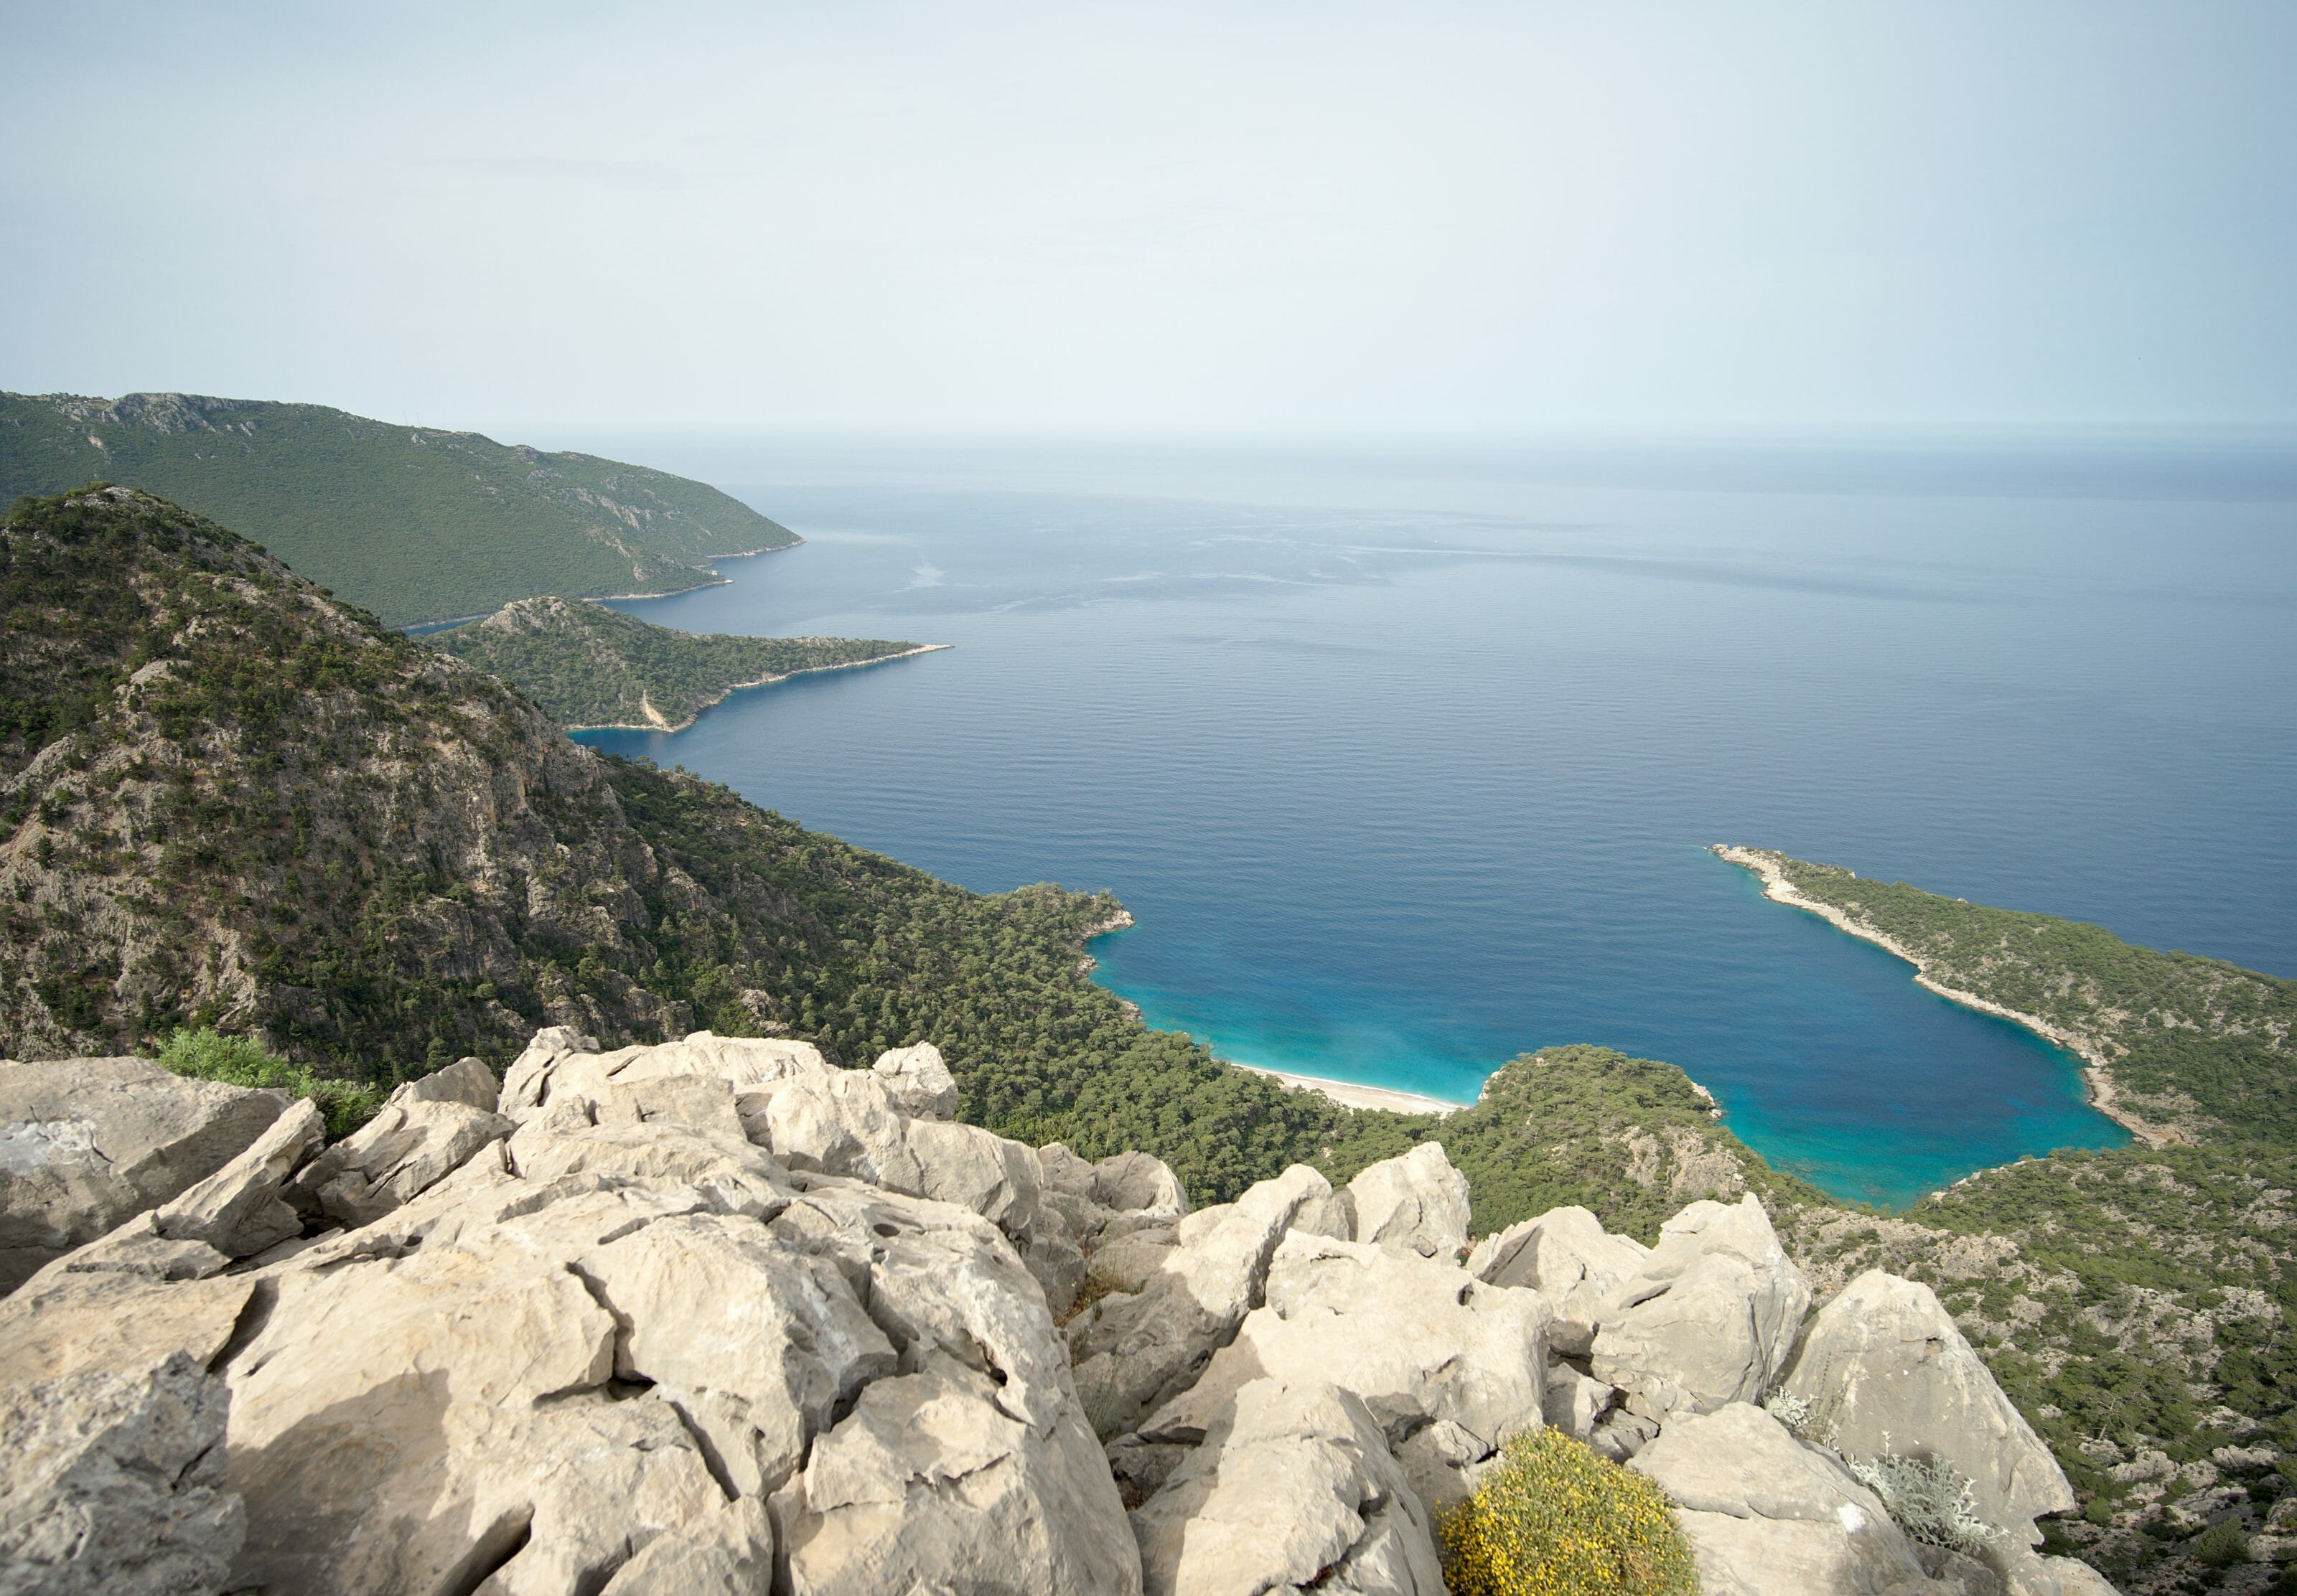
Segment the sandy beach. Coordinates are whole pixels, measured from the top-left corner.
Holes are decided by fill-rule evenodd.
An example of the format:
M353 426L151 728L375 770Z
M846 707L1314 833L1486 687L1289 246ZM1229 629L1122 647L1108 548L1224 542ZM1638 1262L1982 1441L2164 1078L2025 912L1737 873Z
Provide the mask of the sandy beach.
M679 732L694 726L703 713L722 703L737 692L750 688L774 685L801 676L861 668L951 648L953 644L931 644L897 653L821 666L809 667L729 685L726 690L700 705L694 714L673 725L655 710L643 693L641 707L655 717L651 722L571 726L564 728L569 733L623 730Z
M1446 1116L1468 1106L1428 1096L1285 1072L1231 1060L1239 1067L1271 1077L1291 1090L1317 1091L1346 1107L1361 1109L1379 1109L1410 1115L1432 1114Z

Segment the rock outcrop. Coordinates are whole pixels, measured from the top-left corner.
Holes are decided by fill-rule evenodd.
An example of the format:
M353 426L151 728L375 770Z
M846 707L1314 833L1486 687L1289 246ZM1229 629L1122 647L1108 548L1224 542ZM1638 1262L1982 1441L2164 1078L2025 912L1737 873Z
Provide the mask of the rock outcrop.
M922 1041L909 1048L884 1052L871 1068L901 1111L911 1118L944 1121L953 1119L959 1104L957 1085L937 1048Z
M177 1596L222 1590L244 1534L243 1504L223 1488L228 1391L191 1356L179 1351L151 1368L119 1371L88 1371L0 1389L0 1587L13 1596Z
M1792 1436L1774 1417L1746 1403L1731 1403L1709 1413L1675 1417L1629 1465L1656 1480L1675 1504L1677 1520L1692 1543L1703 1596L1961 1596L1957 1587L1932 1582L1910 1543L1873 1492L1859 1484L1836 1458Z
M0 1534L12 1592L291 1590L317 1596L955 1592L1441 1592L1432 1518L1468 1492L1509 1436L1552 1422L1635 1462L1676 1501L1708 1591L1922 1596L2096 1596L2084 1571L2006 1538L1989 1567L1912 1543L1843 1462L1748 1403L1776 1379L1807 1297L1758 1204L1693 1203L1649 1250L1566 1208L1488 1238L1463 1268L1464 1189L1432 1144L1364 1171L1342 1192L1303 1165L1194 1213L1169 1168L1139 1153L1092 1162L947 1121L934 1059L909 1049L883 1069L837 1071L803 1043L712 1037L609 1052L564 1028L539 1033L501 1087L475 1059L400 1088L368 1127L325 1150L309 1103L276 1112L220 1166L47 1265L0 1305L0 1403L12 1443ZM2057 1511L2014 1413L1921 1287L1866 1276L1815 1322L1790 1386L1849 1433L1992 1472L2004 1513ZM1059 1326L1083 1279L1098 1299Z
M1784 1367L1809 1298L1808 1287L1781 1246L1759 1201L1750 1194L1732 1206L1708 1200L1694 1202L1664 1224L1659 1242L1631 1277L1612 1292L1592 1344L1591 1373L1625 1394L1623 1413L1649 1425L1662 1425L1676 1412L1709 1413L1729 1403L1757 1402Z
M202 1181L242 1153L280 1115L284 1101L278 1094L177 1077L144 1059L109 1057L26 1063L0 1059L0 1293L12 1291L45 1264Z
M2046 1447L2005 1396L1929 1287L1873 1270L1858 1277L1811 1320L1782 1388L1809 1406L1806 1428L1848 1459L1865 1461L1891 1452L1942 1462L1972 1482L1974 1514L2028 1546L2039 1543L2035 1518L2071 1510L2077 1503L2066 1477Z

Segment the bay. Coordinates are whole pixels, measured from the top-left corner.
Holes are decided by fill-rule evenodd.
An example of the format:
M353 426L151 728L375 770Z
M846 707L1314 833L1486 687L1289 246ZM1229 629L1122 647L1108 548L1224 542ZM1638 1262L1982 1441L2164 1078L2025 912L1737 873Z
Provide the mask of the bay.
M577 441L716 482L806 537L802 547L722 564L730 584L617 607L685 630L905 637L951 651L738 694L682 734L592 733L595 745L693 769L789 816L982 891L1048 879L1118 893L1140 925L1094 943L1099 981L1230 1058L1466 1100L1501 1061L1540 1045L1588 1041L1676 1063L1718 1096L1736 1132L1772 1160L1840 1195L1899 1205L1978 1168L2065 1146L2112 1146L2121 1132L2084 1104L2074 1061L2017 1027L1922 992L1903 962L1776 904L1704 844L1743 841L1987 902L2095 920L2130 940L2297 974L2297 454L2270 439L1784 440L1563 445L804 438L658 433Z

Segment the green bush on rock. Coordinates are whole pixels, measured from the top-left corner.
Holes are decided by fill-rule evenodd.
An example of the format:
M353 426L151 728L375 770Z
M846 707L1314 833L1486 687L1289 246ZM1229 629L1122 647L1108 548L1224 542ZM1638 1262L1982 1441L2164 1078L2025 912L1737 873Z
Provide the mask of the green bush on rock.
M1698 1586L1691 1551L1661 1490L1654 1482L1601 1457L1587 1446L1551 1427L1513 1440L1474 1494L1440 1518L1438 1528L1447 1585L1456 1596L1695 1596Z
M309 1068L270 1055L251 1041L205 1028L175 1030L156 1061L174 1074L253 1089L284 1090L294 1097L312 1099L325 1115L329 1139L339 1139L371 1119L382 1104L385 1093L377 1086L317 1076Z

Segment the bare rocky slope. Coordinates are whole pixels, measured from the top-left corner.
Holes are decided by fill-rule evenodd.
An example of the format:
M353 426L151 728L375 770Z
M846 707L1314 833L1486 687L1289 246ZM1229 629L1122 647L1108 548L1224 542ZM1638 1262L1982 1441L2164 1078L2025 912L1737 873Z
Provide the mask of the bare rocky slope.
M1434 1596L1445 1588L1431 1526L1513 1436L1552 1423L1651 1477L1673 1500L1709 1596L2093 1596L2112 1588L2082 1564L2037 1556L2035 1518L2072 1505L2067 1481L1925 1287L1871 1272L1806 1323L1810 1291L1756 1199L1690 1204L1646 1246L1564 1207L1468 1246L1468 1184L1434 1143L1365 1169L1341 1189L1304 1165L1193 1212L1171 1170L1140 1153L1087 1161L949 1121L956 1082L926 1045L840 1071L802 1041L712 1037L612 1051L560 1027L537 1034L501 1082L474 1057L403 1086L367 1127L329 1147L311 1105L269 1102L247 1135L176 1149L180 1189L49 1262L0 1304L0 1403L12 1442L0 1465L0 1575L12 1592L401 1593L748 1592L1257 1596L1286 1590ZM168 1082L100 1060L0 1065L0 1107L28 1089L81 1103L80 1138L48 1124L29 1157L55 1189Z

